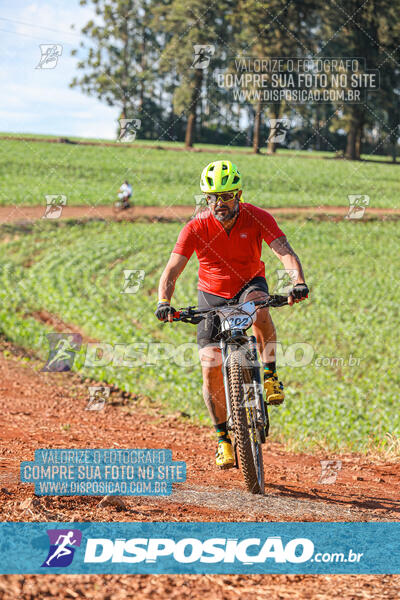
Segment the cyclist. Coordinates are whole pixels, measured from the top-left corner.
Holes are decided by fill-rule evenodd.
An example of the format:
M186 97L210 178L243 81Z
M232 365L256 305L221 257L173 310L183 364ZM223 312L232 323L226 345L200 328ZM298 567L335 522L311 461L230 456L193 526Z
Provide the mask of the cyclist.
M266 211L251 204L242 202L242 179L237 167L228 160L214 161L206 166L201 174L200 187L206 198L208 207L184 226L160 279L159 288L159 299L155 315L161 321L172 321L175 309L170 305L176 281L193 253L196 252L199 262L198 303L199 308L217 307L232 298L241 302L268 297L268 288L265 276L265 265L260 259L263 239L281 261L285 269L296 274L288 301L290 305L308 297L308 291L300 261L273 217ZM225 399L220 350L216 336L218 332L218 318L204 320L198 325L197 336L203 379L203 396L218 437L216 456L216 465L221 468L234 467L234 454L227 428ZM267 307L257 311L257 316L253 328L264 369L264 386L267 404L281 404L284 399L283 384L277 379L275 358L276 332Z
M123 208L129 208L130 206L130 200L132 196L132 187L126 179L123 184L120 187L118 191L118 197L120 201Z

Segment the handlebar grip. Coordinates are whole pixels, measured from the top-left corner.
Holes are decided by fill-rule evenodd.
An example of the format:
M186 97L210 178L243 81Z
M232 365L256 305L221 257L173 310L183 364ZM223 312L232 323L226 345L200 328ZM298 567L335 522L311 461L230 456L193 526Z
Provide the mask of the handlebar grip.
M257 300L253 303L257 306L278 307L283 306L288 304L288 296L278 295L269 295L268 299L266 301L264 300Z
M278 295L271 295L269 299L269 305L272 307L277 307L284 306L288 304L288 296Z
M179 319L181 315L180 311L175 311L173 314L173 318L175 319Z

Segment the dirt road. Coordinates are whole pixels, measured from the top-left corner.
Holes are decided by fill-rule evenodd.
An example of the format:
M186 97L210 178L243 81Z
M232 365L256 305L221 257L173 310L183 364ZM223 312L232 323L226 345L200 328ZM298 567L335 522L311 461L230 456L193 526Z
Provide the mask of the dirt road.
M88 220L93 219L134 221L138 219L150 221L185 221L194 215L194 206L137 206L115 214L112 205L102 206L86 206L64 206L59 219L69 219ZM319 206L317 207L294 207L268 208L269 212L275 217L296 218L303 217L308 219L325 220L343 220L348 213L348 207L342 206ZM45 211L45 206L20 206L9 205L0 207L0 224L11 223L27 223L43 218ZM400 209L367 208L362 221L374 219L385 220L400 219Z
M292 454L276 443L267 443L264 455L266 466L266 495L262 497L247 494L239 471L216 472L213 462L214 442L212 433L208 427L196 427L180 415L163 415L156 401L129 397L117 390L112 390L111 401L102 412L86 411L89 383L70 373L41 373L42 364L34 359L24 363L24 353L3 341L0 346L0 402L2 409L0 480L1 516L2 521L315 521L345 521L398 520L400 512L399 492L400 464L394 460L386 460L352 454L334 455L322 452L317 455ZM113 598L213 598L400 598L400 576L152 576L15 576L0 577L0 598L66 597ZM99 507L99 497L34 497L32 485L19 483L19 463L23 460L33 460L35 448L171 448L174 460L185 460L187 464L187 483L176 485L171 497L164 499L153 497L131 497L125 499L126 511L113 506ZM335 485L319 485L320 459L340 458L344 464Z

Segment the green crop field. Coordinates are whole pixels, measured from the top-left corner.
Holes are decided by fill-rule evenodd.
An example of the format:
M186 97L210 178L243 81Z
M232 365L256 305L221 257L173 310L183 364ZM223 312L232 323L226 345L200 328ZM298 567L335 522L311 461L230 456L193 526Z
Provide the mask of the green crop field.
M74 364L74 369L91 378L113 383L130 392L151 396L169 411L185 411L196 421L210 423L201 396L201 379L195 344L195 327L187 324L160 324L154 316L158 278L181 226L177 224L109 223L102 222L82 224L38 222L29 229L9 225L1 228L0 315L3 334L19 345L32 349L44 361L49 350L45 334L55 330L38 319L38 311L46 311L77 327L92 344L84 342ZM400 249L396 223L346 221L319 223L281 220L281 224L302 260L312 293L309 300L299 305L274 310L273 314L281 344L279 373L286 385L287 398L283 407L271 409L273 438L294 442L300 448L311 448L315 443L334 449L342 447L363 450L370 444L380 444L387 433L398 435L400 427L398 404L399 375L398 360L400 343L396 328L399 321L399 304L395 289L398 272L397 257ZM193 257L177 284L174 307L196 304L197 259ZM143 271L136 293L122 293L126 269ZM279 263L266 247L264 251L270 288L274 288ZM199 158L184 154L178 158L187 167ZM94 352L94 340L103 345L104 354ZM390 250L381 240L390 238Z
M194 195L199 193L199 179L202 168L209 162L226 157L238 164L244 180L244 199L263 207L341 205L348 205L348 194L368 194L371 207L398 207L399 167L377 161L357 162L336 160L321 153L279 151L275 157L251 154L247 148L222 147L208 146L212 153L200 145L202 152L174 151L151 149L148 142L138 142L138 147L130 148L122 143L108 147L6 140L0 138L0 204L45 205L45 195L66 194L68 205L101 205L114 203L119 186L126 177L133 185L135 203L144 205L194 204ZM162 142L162 146L174 148L178 145Z

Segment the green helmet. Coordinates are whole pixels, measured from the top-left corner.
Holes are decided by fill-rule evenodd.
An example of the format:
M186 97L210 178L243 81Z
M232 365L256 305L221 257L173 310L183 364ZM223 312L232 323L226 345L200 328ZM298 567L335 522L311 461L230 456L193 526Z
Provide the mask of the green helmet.
M221 160L210 163L203 169L200 180L200 188L203 193L216 193L235 190L241 190L241 176L236 166L228 160Z

